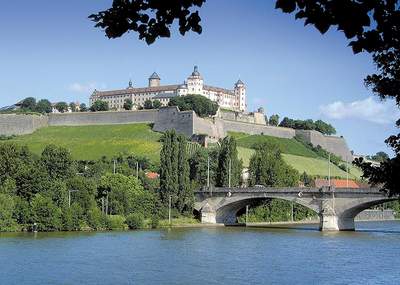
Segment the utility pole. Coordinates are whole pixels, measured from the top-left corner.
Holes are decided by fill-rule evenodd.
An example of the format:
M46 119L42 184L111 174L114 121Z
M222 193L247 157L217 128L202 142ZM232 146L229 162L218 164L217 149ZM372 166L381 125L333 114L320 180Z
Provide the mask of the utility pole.
M115 175L116 171L116 162L114 159L113 164L113 172Z
M246 217L245 222L247 227L248 219L249 205L246 205Z
M293 200L291 203L291 221L293 224L294 220L294 209Z
M71 192L78 192L78 190L71 190L71 188L68 192L69 196L68 194L68 205L70 208L71 202Z
M208 155L207 168L207 186L209 189L210 185L210 159Z
M349 167L348 162L348 158L346 155L346 188L349 188Z
M172 201L172 197L170 194L169 199L169 210L168 215L169 225L171 225L171 201L172 203L171 199Z
M136 163L136 177L138 180L138 175L139 167L138 160Z
M229 164L228 179L228 188L231 188L231 158L229 158Z
M105 208L106 212L106 215L108 215L109 209L109 202L108 195L109 197L108 193L109 194L107 191L106 200L106 204Z
M330 151L328 154L328 185L330 188L331 184L331 176L330 161Z

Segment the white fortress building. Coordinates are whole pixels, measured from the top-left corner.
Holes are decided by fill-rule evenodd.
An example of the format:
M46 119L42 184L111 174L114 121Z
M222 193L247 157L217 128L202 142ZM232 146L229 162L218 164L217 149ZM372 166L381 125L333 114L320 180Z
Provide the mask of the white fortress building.
M246 88L243 82L239 79L235 84L233 90L205 85L202 77L198 70L197 65L191 74L183 84L169 85L161 85L161 79L155 71L149 78L149 82L148 87L134 87L131 80L127 89L118 90L102 91L95 90L90 97L90 106L97 100L107 101L111 109L122 110L125 100L131 99L135 109L142 107L147 99L153 101L159 100L162 106L167 106L169 102L170 98L177 96L183 96L191 94L202 95L217 103L222 108L240 112L245 112L247 107L246 102Z

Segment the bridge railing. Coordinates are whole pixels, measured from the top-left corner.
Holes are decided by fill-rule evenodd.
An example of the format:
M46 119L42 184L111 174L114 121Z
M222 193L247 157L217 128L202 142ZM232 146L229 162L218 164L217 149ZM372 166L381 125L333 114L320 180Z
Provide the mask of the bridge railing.
M378 188L337 188L330 186L318 188L312 187L271 187L257 186L255 187L230 187L232 188L224 187L204 187L194 192L197 193L258 193L277 193L281 192L292 193L322 193L327 192L342 193L372 193L376 194L380 193L383 194L386 192Z

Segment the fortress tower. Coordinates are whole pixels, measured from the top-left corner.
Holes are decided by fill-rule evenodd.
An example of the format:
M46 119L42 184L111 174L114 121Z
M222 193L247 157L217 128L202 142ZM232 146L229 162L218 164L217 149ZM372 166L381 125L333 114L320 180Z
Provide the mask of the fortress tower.
M204 84L203 79L201 75L198 70L198 66L194 66L194 69L192 73L188 78L186 84L188 90L188 94L196 94L203 95L203 86Z
M244 112L246 109L246 88L243 82L240 79L235 83L234 92L236 98L236 102L238 106L236 106L240 111Z
M161 80L157 73L156 72L152 72L154 73L149 77L149 87L159 87L160 85L160 80Z

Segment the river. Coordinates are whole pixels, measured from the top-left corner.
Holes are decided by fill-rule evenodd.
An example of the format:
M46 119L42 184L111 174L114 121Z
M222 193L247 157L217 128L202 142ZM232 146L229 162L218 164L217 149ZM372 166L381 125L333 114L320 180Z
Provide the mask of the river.
M290 228L254 228L232 227L198 228L181 228L156 230L120 232L72 233L0 233L0 284L230 284L400 284L400 221L385 222L358 222L356 232L319 232L316 225L301 225Z

